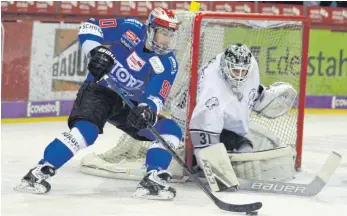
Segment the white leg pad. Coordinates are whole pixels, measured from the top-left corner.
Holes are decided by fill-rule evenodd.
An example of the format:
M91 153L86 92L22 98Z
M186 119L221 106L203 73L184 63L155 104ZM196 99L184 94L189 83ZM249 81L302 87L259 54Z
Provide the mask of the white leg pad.
M204 171L206 178L207 179L211 189L211 191L215 192L221 190L220 185L216 182L222 183L226 188L235 187L239 185L239 183L230 162L229 156L225 147L223 143L218 143L202 149L196 149L195 152L198 162L200 166Z

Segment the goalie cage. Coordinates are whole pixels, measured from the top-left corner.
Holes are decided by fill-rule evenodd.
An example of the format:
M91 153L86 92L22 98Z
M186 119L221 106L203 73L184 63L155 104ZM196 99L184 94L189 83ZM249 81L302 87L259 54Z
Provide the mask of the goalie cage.
M252 123L276 135L281 145L289 145L296 149L295 167L298 171L301 165L305 97L309 29L307 19L302 16L287 16L252 14L204 12L197 13L184 11L175 11L182 24L180 30L175 51L179 66L178 74L161 114L169 118L173 118L181 127L184 134L184 139L177 151L181 157L185 158L188 168L192 166L193 149L188 132L189 120L195 104L195 98L197 90L198 69L216 55L221 52L231 43L244 43L249 47L259 63L260 78L262 84L269 85L276 81L289 82L298 91L298 97L292 109L286 114L276 119L267 119L255 114L251 116ZM144 165L145 155L150 143L137 141L123 132L115 147L99 155L92 153L82 159L80 169L83 173L112 178L138 180L142 178L146 171ZM184 172L173 159L169 169L175 178L182 178Z

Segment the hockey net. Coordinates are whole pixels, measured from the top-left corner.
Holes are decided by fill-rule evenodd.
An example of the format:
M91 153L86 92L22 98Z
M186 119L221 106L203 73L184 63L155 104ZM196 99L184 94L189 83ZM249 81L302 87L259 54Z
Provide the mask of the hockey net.
M174 119L181 127L184 134L184 140L177 152L186 162L191 167L193 150L190 140L187 126L194 107L197 87L198 68L205 64L217 54L222 52L230 43L245 43L251 50L259 64L261 83L270 86L273 82L280 81L291 83L298 93L298 98L290 112L276 119L269 119L252 114L251 120L276 136L282 145L289 145L296 149L296 169L300 168L301 162L303 122L305 95L305 86L307 62L308 38L308 27L305 18L300 16L281 16L250 14L220 13L209 12L197 13L182 11L176 11L178 17L182 23L175 52L179 65L178 74L162 113L166 117ZM139 142L124 133L112 149L98 155L93 153L83 158L81 164L81 171L90 174L107 177L126 179L141 179L145 172L144 162L146 152L151 142ZM174 160L169 167L174 176L182 176L183 172Z

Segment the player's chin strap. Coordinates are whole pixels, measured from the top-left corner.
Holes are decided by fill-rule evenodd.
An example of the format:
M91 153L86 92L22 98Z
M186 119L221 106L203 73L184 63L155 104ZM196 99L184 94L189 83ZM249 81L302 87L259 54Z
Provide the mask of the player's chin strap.
M196 149L195 152L196 157L199 163L200 168L203 170L206 178L210 187L213 192L221 191L225 190L229 188L233 188L238 189L239 183L230 161L229 156L225 147L223 143L214 144L209 146L202 149Z
M284 82L276 82L268 87L261 86L263 89L258 98L255 102L253 110L263 116L267 118L273 119L281 116L288 112L293 105L295 101L297 94L296 90L289 84Z
M147 128L154 136L165 148L190 177L191 177L196 185L200 187L211 200L221 209L226 211L235 212L251 212L259 210L262 206L262 202L258 202L247 204L232 204L224 202L219 199L209 190L207 188L204 184L199 178L199 177L192 172L177 154L155 129L152 125L148 124ZM103 78L108 84L112 90L116 92L131 109L136 106L123 94L122 89L118 87L117 83L113 82L111 78L107 74Z

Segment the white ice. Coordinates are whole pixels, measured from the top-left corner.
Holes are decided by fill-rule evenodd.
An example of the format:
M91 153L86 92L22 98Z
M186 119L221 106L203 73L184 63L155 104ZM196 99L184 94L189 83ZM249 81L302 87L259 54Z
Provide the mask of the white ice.
M159 215L168 216L237 215L245 214L230 213L219 210L197 187L190 185L175 185L178 191L176 199L172 201L139 200L131 197L137 182L108 179L85 175L78 171L79 160L87 153L93 151L104 151L115 143L120 133L114 127L106 126L104 135L101 135L94 146L81 152L78 156L66 164L51 181L52 190L49 194L41 195L23 194L13 191L13 187L20 182L21 177L42 158L44 147L61 132L66 131L67 127L65 122L49 122L45 123L2 124L1 139L1 193L2 215L11 216L17 215L48 216L63 216L74 215L78 216L101 215L134 216ZM315 215L338 216L347 215L347 115L307 115L305 120L303 162L303 172L298 174L297 181L308 183L324 162L332 150L339 152L343 157L341 164L324 189L316 197L296 197L292 196L264 194L249 192L225 193L217 194L222 200L233 203L246 203L258 201L263 201L263 208L259 211L259 215L278 216L308 216Z

